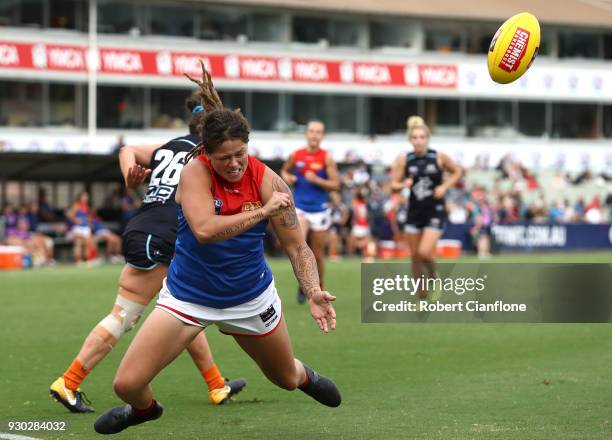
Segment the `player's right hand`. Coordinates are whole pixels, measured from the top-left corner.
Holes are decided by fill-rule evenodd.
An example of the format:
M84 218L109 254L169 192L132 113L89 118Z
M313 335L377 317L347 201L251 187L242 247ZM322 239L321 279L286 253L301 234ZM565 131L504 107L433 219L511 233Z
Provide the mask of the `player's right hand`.
M263 210L265 216L268 217L274 216L284 209L291 206L292 204L291 196L287 193L283 192L274 191L268 202L264 205Z
M141 166L141 165L136 164L128 170L128 174L126 177L125 183L128 188L136 188L142 184L151 172L151 170Z
M310 309L312 317L317 323L321 331L327 333L331 330L335 330L336 326L336 313L334 308L331 303L336 300L336 297L332 295L328 292L317 289L311 296L309 300Z

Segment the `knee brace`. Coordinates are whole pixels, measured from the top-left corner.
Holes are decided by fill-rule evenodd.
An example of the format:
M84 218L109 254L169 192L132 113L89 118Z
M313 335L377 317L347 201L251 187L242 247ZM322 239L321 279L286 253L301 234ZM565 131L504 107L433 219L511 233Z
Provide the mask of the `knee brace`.
M119 306L121 310L116 314L112 313L106 316L99 324L99 325L113 335L114 337L118 339L126 332L132 329L141 317L146 307L146 306L127 299L118 294L115 304Z

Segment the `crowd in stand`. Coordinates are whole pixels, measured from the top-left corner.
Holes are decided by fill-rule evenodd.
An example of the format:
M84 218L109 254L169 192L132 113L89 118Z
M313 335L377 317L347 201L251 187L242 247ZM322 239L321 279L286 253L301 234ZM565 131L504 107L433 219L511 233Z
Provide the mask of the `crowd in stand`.
M592 176L588 173L582 173L572 178L564 173L557 173L552 182L554 192L545 193L534 173L517 163L504 158L497 167L497 175L491 187L478 184L467 185L465 179L447 194L448 221L452 224L472 224L475 248L481 232L487 232L492 224L539 223L589 223L594 224L612 222L612 193L592 196L587 199L579 197L572 201L563 197L563 189L568 186L584 184L593 178L610 182L609 175ZM3 206L4 232L1 243L26 247L36 265L54 264L54 244L59 238L72 243L74 260L81 263L97 258L99 243L106 243L105 259L114 262L121 262L121 228L137 210L138 197L125 193L116 193L104 204L121 213L115 228L108 228L89 204L88 193L82 193L68 210L60 214L51 208L42 193L37 201L18 207L10 204ZM341 167L341 190L330 194L329 206L332 212L332 223L327 252L331 258L361 254L372 254L381 242L403 243L403 228L408 206L408 193L392 193L390 186L389 169L383 165L367 165L361 161ZM55 224L54 229L40 228L41 224Z
M104 259L112 263L123 263L120 230L120 225L128 219L121 218L122 222L110 222L117 227L111 228L98 214L97 210L89 205L89 193L82 192L67 211L53 209L46 200L45 194L41 191L37 200L20 206L6 203L2 210L3 230L0 236L0 244L22 247L26 252L28 265L42 266L55 264L56 244L72 244L72 257L77 264L93 263ZM121 212L127 217L135 211L136 198L125 196L118 202L126 207ZM105 245L103 254L99 253L101 243Z

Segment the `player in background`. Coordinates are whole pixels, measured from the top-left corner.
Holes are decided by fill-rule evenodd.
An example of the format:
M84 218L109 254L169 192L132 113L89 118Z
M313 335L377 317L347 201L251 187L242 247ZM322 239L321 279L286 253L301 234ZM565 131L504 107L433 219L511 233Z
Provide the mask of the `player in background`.
M398 156L395 160L392 167L392 187L394 191L410 190L408 214L404 228L411 253L413 277L417 278L423 275L427 277L435 277L435 255L437 243L443 232L447 220L447 216L444 198L448 190L453 187L462 178L462 170L447 154L428 148L431 135L429 128L420 116L413 116L407 119L407 132L409 140L413 147L413 151ZM423 290L418 293L423 298L427 296L427 291ZM444 173L448 173L449 177L444 180Z
M154 399L151 382L159 372L174 360L190 342L208 326L214 323L223 332L231 335L271 382L286 390L300 390L322 404L333 408L341 404L341 396L334 382L319 374L294 357L290 339L282 312L281 300L276 290L272 272L265 259L263 242L266 226L270 221L292 265L296 278L308 296L311 315L321 330L326 332L335 328L336 316L331 302L336 298L321 289L314 256L301 234L289 187L279 176L248 153L249 125L242 113L224 108L203 65L203 80L198 82L207 113L202 124L202 143L188 156L195 158L184 167L176 197L180 205L175 257L172 261L155 309L149 315L130 345L118 369L114 383L115 393L128 404L109 409L96 420L93 428L100 434L115 434L129 427L162 417L163 406Z
M328 231L331 224L331 213L328 207L328 192L340 190L340 183L337 166L331 154L320 147L325 131L325 125L320 121L313 120L307 123L306 134L307 146L292 153L282 167L281 176L286 183L293 186L296 211L304 237L308 242L315 256L320 280L323 287L325 247L328 240ZM305 292L298 288L298 303L306 303Z
M88 259L88 251L92 243L92 236L90 212L89 201L89 195L86 191L82 191L65 215L71 224L70 229L67 236L73 240L73 251L75 262L79 265L86 263Z
M137 213L129 222L123 235L123 247L126 263L120 275L117 299L110 313L87 336L78 354L64 374L51 385L50 394L72 412L93 412L93 408L85 402L79 386L96 365L107 355L124 333L133 328L149 303L160 290L174 252L177 227L177 205L174 197L187 153L201 141L197 129L204 116L204 110L197 99L189 98L186 104L192 115L189 125L190 134L174 139L163 145L124 147L119 152L120 167L127 187L136 189L150 174L150 181L147 192ZM247 383L243 379L225 381L214 362L205 335L202 331L186 348L208 386L210 399L213 404L225 403L233 395L241 391Z

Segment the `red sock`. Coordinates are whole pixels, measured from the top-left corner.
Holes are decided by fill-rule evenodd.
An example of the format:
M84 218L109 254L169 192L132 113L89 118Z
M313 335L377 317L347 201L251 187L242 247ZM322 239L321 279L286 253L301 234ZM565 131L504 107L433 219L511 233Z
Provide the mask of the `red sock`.
M138 416L142 416L147 414L152 411L155 407L157 402L154 398L151 403L147 408L141 409L132 406L132 411L134 415Z
M209 368L206 370L200 372L202 376L206 382L210 392L214 389L223 388L225 385L225 381L217 367L215 363Z
M88 371L84 369L80 361L76 357L71 365L66 371L63 376L66 387L68 389L75 391L78 389L83 380L84 380L91 370Z

